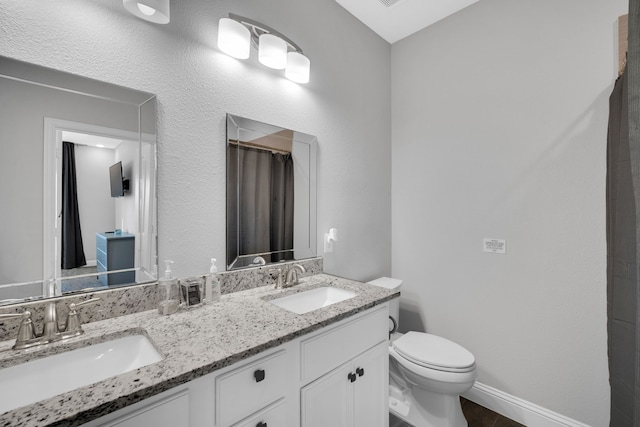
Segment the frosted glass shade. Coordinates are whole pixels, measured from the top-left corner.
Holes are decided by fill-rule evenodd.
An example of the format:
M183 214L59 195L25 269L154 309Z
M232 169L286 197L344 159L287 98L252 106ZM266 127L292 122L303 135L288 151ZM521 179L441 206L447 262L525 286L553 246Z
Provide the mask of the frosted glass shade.
M239 22L229 18L221 18L219 22L218 33L218 46L221 51L232 57L240 59L246 59L250 57L251 37L249 29Z
M150 22L161 24L166 24L170 22L170 9L169 0L123 0L123 5L127 11L131 13L135 16Z
M275 69L284 69L287 65L287 43L279 37L271 34L262 34L259 38L259 61L266 66Z
M293 81L297 83L309 83L310 65L310 60L305 56L297 52L289 52L288 54L287 67L286 65L285 75L288 79Z

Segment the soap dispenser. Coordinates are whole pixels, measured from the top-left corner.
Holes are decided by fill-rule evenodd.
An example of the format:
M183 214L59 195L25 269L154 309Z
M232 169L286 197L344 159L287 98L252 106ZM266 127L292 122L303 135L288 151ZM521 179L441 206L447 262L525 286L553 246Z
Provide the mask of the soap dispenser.
M166 268L164 273L164 277L158 281L160 296L160 301L158 307L159 314L164 315L169 315L177 312L180 305L180 297L178 283L177 279L172 278L171 264L174 262L170 260L165 260Z
M205 300L207 304L217 302L221 299L221 288L219 279L217 273L216 259L211 257L211 265L209 274L206 279L205 292Z

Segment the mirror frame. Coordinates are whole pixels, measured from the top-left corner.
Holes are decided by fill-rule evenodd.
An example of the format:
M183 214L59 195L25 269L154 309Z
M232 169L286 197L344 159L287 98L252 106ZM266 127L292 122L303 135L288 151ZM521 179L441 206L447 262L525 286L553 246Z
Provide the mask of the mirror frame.
M307 235L300 239L296 239L296 233L294 229L294 246L291 251L294 255L294 260L298 260L312 258L317 256L317 155L318 141L316 136L257 121L228 113L226 119L226 139L225 143L226 149L227 178L226 213L226 252L229 252L231 235L228 225L229 217L229 190L228 186L229 180L229 145L231 140L239 140L239 133L243 130L253 133L258 133L266 136L285 131L291 132L293 142L305 144L309 149L309 158L307 167L308 173L308 224ZM229 253L225 254L225 266L227 271L254 267L265 264L255 264L235 266L239 259L271 254L272 252L250 254L236 254L233 262L228 263ZM304 240L304 244L296 244L296 240ZM296 159L294 155L294 169L296 165ZM291 261L293 260L284 260L278 262ZM286 249L279 252L290 251Z
M123 131L123 134L137 135L137 165L140 172L143 165L143 155L147 155L145 169L150 173L143 178L142 173L138 173L138 189L147 176L153 185L146 194L150 199L148 216L144 216L144 207L140 200L142 192L138 193L135 201L137 226L136 237L140 234L142 224L148 224L149 234L147 238L149 254L144 253L144 259L149 259L149 268L143 272L148 279L129 284L124 284L120 287L139 285L157 280L158 241L157 234L157 102L156 95L141 91L2 56L0 56L0 78L7 79L106 101L125 104L137 109L137 131ZM47 156L56 156L55 142L58 138L58 132L65 130L65 126L74 126L74 122L62 120L51 120L44 117L43 150L44 154L43 175L43 208L42 217L43 225L42 294L18 300L14 303L36 299L62 296L60 283L62 278L57 276L54 253L57 249L56 232L56 219L48 214L56 210L56 183L47 178L56 173L56 161L47 161ZM138 262L133 269L136 273L142 269L139 263L143 260L142 242L136 242L135 255ZM145 132L145 123L147 118L154 122L146 126L152 128L152 132ZM143 143L149 144L148 153L143 153ZM146 115L147 111L142 107L153 108L153 114ZM100 131L96 130L88 133L100 135ZM66 276L65 280L82 276ZM105 289L92 288L92 291L100 291Z

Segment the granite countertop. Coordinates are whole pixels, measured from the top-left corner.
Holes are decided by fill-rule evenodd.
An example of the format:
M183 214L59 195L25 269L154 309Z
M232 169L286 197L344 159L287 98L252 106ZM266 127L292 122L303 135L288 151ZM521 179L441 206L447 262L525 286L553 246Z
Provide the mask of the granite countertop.
M267 286L224 295L220 302L179 312L169 316L161 316L154 310L104 320L84 325L85 335L62 342L57 342L37 349L17 351L11 350L14 340L0 342L0 368L52 354L132 334L145 334L164 357L161 361L0 415L0 426L77 426L249 357L399 296L399 292L325 274L319 274L301 279L299 286L277 290ZM356 292L355 297L309 313L298 315L268 303L268 300L314 288L328 285Z

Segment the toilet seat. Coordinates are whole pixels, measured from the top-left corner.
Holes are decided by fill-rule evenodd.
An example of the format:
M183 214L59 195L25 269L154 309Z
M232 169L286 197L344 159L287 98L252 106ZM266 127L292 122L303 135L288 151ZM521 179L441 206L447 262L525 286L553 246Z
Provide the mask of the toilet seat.
M463 347L447 339L434 335L419 332L411 331L393 341L392 345L398 355L411 362L423 367L440 371L449 372L469 372L475 369L475 359L472 353L467 350Z

